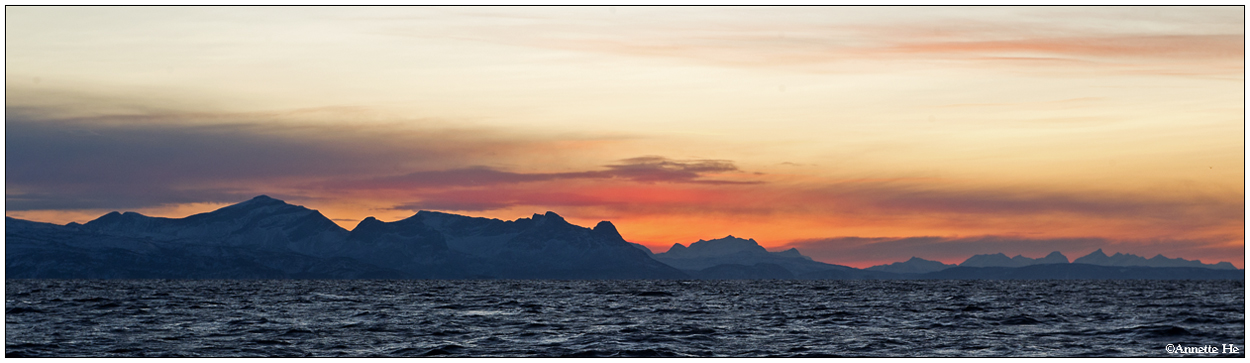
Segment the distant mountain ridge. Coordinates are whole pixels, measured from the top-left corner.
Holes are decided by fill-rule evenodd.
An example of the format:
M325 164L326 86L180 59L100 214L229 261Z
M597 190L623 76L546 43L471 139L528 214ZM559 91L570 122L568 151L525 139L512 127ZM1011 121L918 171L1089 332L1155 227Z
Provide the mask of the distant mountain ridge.
M1117 253L1112 256L1107 256L1100 248L1090 254L1069 262L1068 258L1058 251L1053 252L1042 258L1031 258L1020 255L1008 258L1004 253L974 255L958 265L949 265L914 257L907 261L869 267L864 270L900 273L921 274L940 271L956 267L1007 267L1014 268L1038 265L1064 264L1077 264L1101 266L1142 267L1186 267L1228 270L1238 270L1231 263L1225 262L1214 264L1204 264L1199 261L1192 261L1179 258L1168 258L1158 255L1148 260L1137 255Z
M914 257L904 262L896 262L891 264L874 266L864 269L871 271L878 271L905 274L919 274L940 271L957 265L949 265L936 261L932 261Z
M1130 266L1153 267L1190 267L1220 269L1237 269L1231 263L1223 262L1212 264L1205 264L1197 260L1187 260L1180 258L1166 258L1160 254L1150 259L1130 254L1117 253L1112 256L1107 256L1101 248L1085 256L1075 259L1069 263L1076 264L1084 264L1102 266ZM1036 259L1029 258L1018 255L1008 259L1005 254L977 255L971 257L959 265L963 267L1020 267L1043 264L1069 264L1068 258L1056 250L1045 257Z
M845 266L828 264L815 261L804 255L794 248L778 252L769 252L753 239L744 239L729 235L723 238L708 240L700 240L687 247L679 243L673 245L668 251L651 255L654 259L697 276L748 276L752 270L761 278L773 278L786 275L777 272L776 267L793 275L797 275L826 270L843 270L852 268ZM724 271L725 275L711 272L697 272L707 270L716 271Z
M1244 272L1227 262L1210 264L1159 255L1149 259L1127 253L1108 256L1100 249L1071 262L1057 250L1044 258L1010 257L1003 254L975 255L957 266L913 257L907 261L861 269L815 261L794 249L771 253L754 240L731 236L684 245L678 243L664 253L653 254L646 247L626 241L611 222L602 221L592 228L573 225L553 211L509 221L426 211L390 223L367 217L349 232L316 211L262 195L215 211L179 218L151 217L132 212L112 212L84 224L55 225L6 217L5 269L7 278L84 278L265 279L282 278L319 279L476 279L860 279L1071 278L1244 279Z
M964 261L958 266L973 267L1020 267L1041 264L1054 264L1058 263L1065 264L1069 263L1068 258L1058 251L1055 251L1042 258L1037 259L1025 257L1019 255L1009 258L1004 253L975 255Z
M1199 260L1187 260L1180 258L1167 258L1160 254L1148 259L1137 255L1117 253L1111 256L1107 256L1100 248L1090 254L1074 260L1073 263L1106 266L1134 266L1157 267L1194 267L1218 269L1229 269L1236 270L1235 266L1228 262L1219 262L1215 264L1204 264Z
M1106 266L1072 263L1070 264L1038 264L1015 268L1009 267L957 267L911 277L916 279L993 280L1043 280L1100 279L1129 280L1194 280L1223 279L1244 280L1246 271L1237 269L1232 270L1190 267Z

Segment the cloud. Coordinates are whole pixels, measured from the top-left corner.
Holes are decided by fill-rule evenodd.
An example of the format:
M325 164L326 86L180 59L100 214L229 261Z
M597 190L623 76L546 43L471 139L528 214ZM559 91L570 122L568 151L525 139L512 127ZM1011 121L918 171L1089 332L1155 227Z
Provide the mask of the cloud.
M622 203L608 196L600 196L589 194L541 191L500 190L454 190L420 194L420 202L398 205L393 209L417 211L422 210L463 211L480 211L497 210L519 205L527 205L557 207L596 206L612 205Z
M564 210L583 207L606 209L626 214L650 214L659 213L682 214L704 214L712 211L735 214L750 213L736 203L733 196L741 194L742 188L755 188L759 185L724 184L714 185L682 183L666 183L662 184L642 183L624 179L595 179L591 180L564 179L538 183L486 187L409 190L410 197L417 202L403 204L394 209L413 210L478 211L502 209L517 206L531 206Z
M8 185L9 189L37 190L33 192L6 192L5 207L7 211L60 210L131 210L156 206L175 204L206 203L234 203L249 199L258 193L252 191L221 189L199 189L185 190L173 189L160 185L142 184L138 183L128 186L68 186L55 184L38 187L31 187L27 185Z
M700 180L704 173L728 172L739 170L732 162L725 160L697 160L677 161L657 156L646 156L622 160L620 164L608 165L609 170L601 172L590 172L594 173L644 182L681 182L715 184L755 184L760 182L745 181Z
M1151 58L1180 60L1213 59L1239 60L1244 51L1242 36L1237 34L1209 35L1131 36L1086 37L1076 38L1025 38L1010 40L977 40L953 42L931 42L903 43L882 49L883 52L896 52L902 54L914 54L919 53L953 55L971 54L985 56L998 56L1016 54L1031 54L1060 59L1074 58L1078 59L1101 58Z
M1144 217L1168 219L1201 215L1208 218L1240 218L1244 213L1239 200L1231 200L1228 195L1212 195L1193 191L1182 196L1159 193L1150 194L1119 191L1114 192L1093 190L1051 190L1028 186L963 188L943 183L902 183L886 181L865 183L851 182L840 183L812 190L807 198L840 202L865 208L894 211L898 213L948 213L952 214L1021 215L1048 213L1062 213L1083 214L1107 217Z
M749 218L755 223L796 223L815 220L874 233L899 226L910 233L922 231L1043 234L1047 236L1066 235L1078 230L1117 237L1168 236L1172 237L1227 234L1230 226L1239 224L1244 214L1240 196L1190 190L1181 192L1102 190L1019 185L977 185L942 179L873 178L834 180L742 173L721 175L738 179L725 181L709 178L715 173L738 169L726 161L677 161L656 157L625 159L599 170L563 173L514 173L484 167L428 171L360 181L334 181L341 186L327 187L332 191L354 190L379 196L373 200L400 200L392 208L404 210L487 211L522 206L592 211L607 218L620 217L700 215L710 218Z
M349 187L375 189L396 189L466 187L474 187L581 179L612 179L648 183L741 184L759 184L759 181L705 179L708 174L740 171L730 160L674 160L658 156L645 156L620 160L615 164L604 165L607 170L555 173L520 173L503 171L483 166L453 169L420 171L397 176L337 181L328 184L334 187Z
M1202 8L1169 8L1166 15L1150 9L989 8L833 9L813 8L797 14L787 9L740 9L727 8L701 12L684 9L631 9L620 14L582 14L578 17L549 17L541 22L517 22L501 32L500 28L472 27L456 33L454 37L494 43L637 57L666 58L737 67L763 67L820 72L898 71L898 62L956 61L977 69L990 65L1031 69L1049 65L1048 71L1069 72L1083 70L1133 72L1149 71L1155 74L1240 74L1244 17L1236 6ZM453 30L414 29L406 33L421 36Z
M9 211L96 209L132 209L171 204L206 202L223 203L245 200L257 194L298 195L304 201L345 193L381 195L380 190L391 190L392 195L405 196L426 189L466 188L586 180L638 183L674 183L698 185L754 184L760 181L716 179L717 174L740 171L731 161L708 159L678 160L657 156L634 157L605 165L599 170L553 173L524 173L504 171L488 167L455 167L486 162L501 163L525 159L524 155L557 152L571 140L527 139L523 136L503 137L481 130L412 130L393 125L289 124L274 115L253 114L156 113L135 115L68 118L51 117L32 109L7 108L6 113L6 206ZM416 194L424 209L483 210L538 201L533 191L514 199L497 194L497 201L476 201L481 191L460 195L450 191L436 190ZM551 202L582 205L595 199L552 195ZM427 169L394 176L395 170ZM585 146L574 142L579 151L585 152Z
M313 180L341 179L360 175L386 175L398 169L445 167L493 153L524 149L535 141L495 138L480 130L407 131L356 125L288 125L264 116L231 114L218 115L180 114L99 117L71 119L51 119L20 110L6 109L5 158L7 210L110 208L134 208L175 203L200 202L232 202L263 193L276 193Z

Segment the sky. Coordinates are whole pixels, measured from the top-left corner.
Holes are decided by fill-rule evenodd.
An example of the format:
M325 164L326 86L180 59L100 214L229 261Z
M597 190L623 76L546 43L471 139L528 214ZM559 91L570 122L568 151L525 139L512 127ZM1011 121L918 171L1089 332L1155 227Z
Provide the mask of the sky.
M1074 259L1096 250L1228 262L1245 267L1244 7L5 7L5 216L53 223L86 222L115 209L171 218L206 212L263 194L317 210L349 230L368 215L390 222L427 210L511 220L551 210L584 227L609 219L626 239L662 253L671 246L731 235L754 239L770 250L795 248L819 261L861 267L921 257L953 264L986 252L1040 257L1057 250Z

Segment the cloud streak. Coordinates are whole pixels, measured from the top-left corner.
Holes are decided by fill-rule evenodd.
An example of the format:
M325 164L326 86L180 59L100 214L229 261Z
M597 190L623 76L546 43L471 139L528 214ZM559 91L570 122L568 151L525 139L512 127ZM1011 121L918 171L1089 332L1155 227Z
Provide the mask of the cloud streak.
M470 27L454 38L493 43L629 56L678 59L738 67L800 68L820 73L868 69L897 70L895 62L964 61L965 66L984 67L987 62L1002 67L1020 66L1020 59L1052 61L1029 63L1028 67L1046 66L1126 71L1148 65L1157 73L1238 73L1243 49L1240 10L1234 7L1194 8L1169 8L1171 17L1133 8L1070 9L1066 8L1023 7L1019 8L932 8L910 12L871 8L811 8L804 17L778 9L751 9L749 17L743 9L720 9L716 12L691 11L687 9L630 9L614 15L582 13L580 17L556 17L545 14L512 24L506 33L490 27ZM663 18L694 17L699 27ZM1118 28L1090 27L1089 23L1129 24ZM416 29L395 34L430 34ZM476 12L462 12L458 15L490 17ZM1194 68L1194 64L1214 64L1221 66Z
M131 208L173 203L238 201L243 196L274 192L271 188L285 189L314 180L342 178L361 175L384 175L399 169L454 165L485 154L525 149L532 141L493 139L480 130L457 130L397 132L376 127L319 125L285 126L274 120L246 115L217 115L208 122L195 115L120 116L79 119L45 119L20 110L6 109L6 198L9 210L108 208Z
M1012 40L911 43L905 43L881 49L887 53L911 54L922 53L946 57L969 54L981 56L998 56L1014 54L1029 54L1063 59L1116 58L1148 58L1182 60L1209 59L1238 60L1245 53L1241 35L1235 34L1211 35L1134 36L1067 38L1028 38Z
M10 211L139 208L182 203L239 201L258 194L298 195L308 200L341 193L376 195L387 190L426 201L422 205L455 210L483 210L539 201L531 189L501 189L492 201L476 201L480 191L460 195L457 189L585 181L644 184L735 185L759 184L759 180L743 180L743 172L730 160L706 159L677 160L659 156L647 156L624 159L595 170L552 173L509 172L489 167L446 168L450 166L505 162L530 155L555 152L571 141L576 149L593 148L568 139L500 137L482 130L398 130L388 126L285 124L271 115L241 114L182 114L176 113L70 118L48 118L36 110L9 108L6 117L6 204ZM551 193L551 202L585 206L596 199ZM499 193L524 190L525 197L507 197ZM427 169L394 176L396 170Z
M579 207L602 209L627 214L639 214L656 213L662 214L705 213L710 209L722 213L744 213L742 205L735 205L732 196L741 192L745 188L754 188L752 184L731 184L711 185L689 184L653 184L628 181L594 181L560 180L547 183L540 183L489 188L464 188L418 191L411 194L418 202L401 205L395 208L415 211L426 209L458 211L482 211L522 206L541 208L557 208L563 210Z
M841 183L813 190L809 198L901 213L929 214L935 213L1000 215L1004 214L1023 215L1046 213L1061 213L1084 214L1106 217L1145 217L1157 219L1169 219L1200 214L1204 217L1221 219L1240 218L1244 212L1234 195L1188 194L1183 196L1162 194L1148 195L1121 191L1075 190L1060 191L1026 187L1005 188L983 187L975 188L936 184L887 182L877 183Z
M610 179L649 183L736 184L757 184L761 181L706 179L707 174L738 172L738 168L729 160L674 160L659 156L645 156L621 160L617 163L603 166L608 170L555 173L522 173L502 171L482 166L467 168L421 171L401 175L358 180L331 182L332 187L348 187L374 189L400 189L490 186L578 179Z

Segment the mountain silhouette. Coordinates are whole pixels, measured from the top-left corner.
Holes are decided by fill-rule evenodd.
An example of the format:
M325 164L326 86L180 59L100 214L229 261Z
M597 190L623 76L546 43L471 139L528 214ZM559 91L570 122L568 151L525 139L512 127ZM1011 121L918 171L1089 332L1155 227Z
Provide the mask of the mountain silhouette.
M140 232L132 223L121 232L88 228L83 225L57 225L6 218L5 269L7 278L162 278L185 279L250 279L305 278L340 279L349 278L407 278L406 274L343 257L317 257L289 251L276 251L259 242L257 246L227 246L219 239L172 237L165 233ZM132 222L145 223L144 216L133 215L125 217Z
M294 252L310 256L328 257L336 255L344 249L348 232L317 211L294 205L262 195L247 201L209 212L178 219L145 216L134 212L119 213L112 212L82 225L81 229L113 235L167 241L183 240L189 243L212 246L246 247L271 251Z
M111 212L89 222L60 225L5 217L5 269L7 278L339 279L684 279L1179 279L1244 279L1244 271L1226 262L1210 264L1159 255L1149 259L1129 254L1107 255L1100 249L1071 262L1058 251L1038 259L1000 254L974 255L956 267L912 256L908 261L859 269L814 261L794 248L770 253L755 241L732 236L673 247L664 253L652 254L648 248L626 241L611 222L603 221L590 228L573 225L552 211L510 221L425 211L399 221L385 222L369 216L348 231L316 211L263 195L213 211L180 218L151 217L132 212Z
M974 255L958 265L965 267L1020 267L1041 264L1065 264L1069 263L1068 258L1056 250L1045 257L1036 259L1025 257L1019 255L1009 258L1004 253Z
M1111 256L1106 255L1101 248L1085 256L1076 259L1072 263L1106 266L1132 266L1155 267L1193 267L1232 270L1236 270L1236 267L1227 262L1221 262L1214 264L1204 264L1199 260L1187 260L1180 258L1167 258L1160 254L1148 259L1137 255L1117 253Z
M131 212L112 212L85 224L57 225L6 218L6 276L13 278L479 278L684 278L688 275L650 258L647 254L623 239L607 221L592 229L571 225L552 212L511 222L423 211L407 219L388 223L369 217L348 232L318 212L265 196L209 212L181 218L150 217Z
M713 276L713 273L693 273L695 272L723 265L732 265L740 267L725 267L715 271L731 271L734 276L744 275L748 271L761 271L760 278L773 278L780 275L771 270L762 270L753 266L765 264L767 268L778 266L795 275L834 269L851 269L850 267L835 265L814 261L794 248L779 252L769 252L753 239L743 239L730 235L724 238L709 240L700 240L687 247L679 243L673 245L667 252L651 255L657 260L697 276Z
M1015 268L1007 267L969 267L961 266L912 277L919 279L950 279L963 280L967 279L988 280L1040 280L1101 279L1130 280L1148 279L1155 280L1190 280L1227 279L1244 280L1244 270L1228 270L1207 268L1185 267L1106 266L1077 263L1069 264L1038 264Z
M957 266L955 265L949 265L936 261L925 260L917 257L913 257L906 262L896 262L891 264L874 266L864 269L871 271L878 271L905 274L919 274L938 271Z
M497 278L537 278L560 279L593 278L682 278L686 275L651 258L648 253L625 241L610 222L604 221L589 229L571 224L553 211L511 221L472 217L436 212L422 211L407 219L390 223L377 222L371 224L388 227L395 231L406 231L410 234L441 238L439 242L451 251L471 257L474 263L468 271L475 276Z

